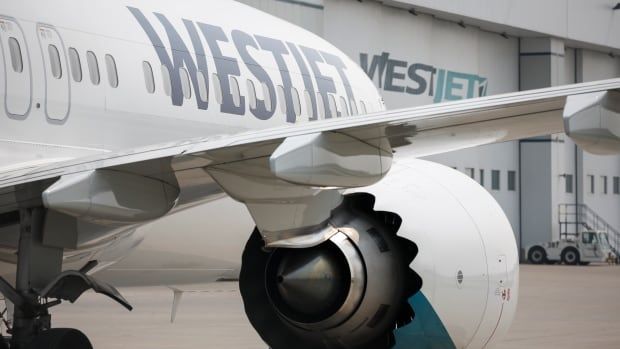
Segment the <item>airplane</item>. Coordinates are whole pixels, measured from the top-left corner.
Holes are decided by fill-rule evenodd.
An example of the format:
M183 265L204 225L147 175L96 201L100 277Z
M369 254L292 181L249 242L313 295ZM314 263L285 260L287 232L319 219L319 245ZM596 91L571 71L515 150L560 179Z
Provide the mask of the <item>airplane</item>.
M354 61L321 37L235 1L108 0L99 2L71 0L25 0L0 2L0 144L0 292L14 308L11 335L0 343L0 348L93 348L81 330L52 328L50 308L64 301L74 302L90 288L132 309L113 284L99 280L96 273L118 272L136 284L178 284L214 281L221 276L237 276L248 319L269 348L487 348L505 335L514 316L518 297L518 254L512 227L499 205L487 191L463 173L419 158L428 155L522 138L565 132L582 148L596 154L620 154L620 78L388 111L373 83ZM114 264L126 257L136 269L114 269ZM184 234L183 227L204 224L201 234ZM162 257L178 267L157 272ZM164 229L150 239L148 230Z

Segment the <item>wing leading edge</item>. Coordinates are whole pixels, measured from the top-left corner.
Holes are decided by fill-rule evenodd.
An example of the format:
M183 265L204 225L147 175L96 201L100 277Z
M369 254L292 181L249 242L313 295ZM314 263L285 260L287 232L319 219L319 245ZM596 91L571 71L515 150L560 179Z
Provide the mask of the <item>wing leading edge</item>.
M567 131L574 140L588 151L607 154L620 152L620 79L609 80L514 93L376 113L364 116L332 119L205 139L192 139L129 150L125 152L101 154L48 165L0 174L0 205L14 205L19 195L15 195L17 186L97 170L113 170L158 179L165 183L176 185L173 174L198 169L212 171L237 163L240 170L247 166L264 167L256 174L273 177L276 167L281 168L278 180L295 184L316 185L313 181L299 180L299 168L307 171L315 165L329 171L332 179L341 176L332 186L343 186L348 176L357 187L377 181L389 168L392 148L400 148L412 156L423 156L488 144ZM295 174L295 163L269 160L274 153L283 153L282 144L297 144L292 154L313 154L308 161L302 163ZM355 149L363 149L364 155L372 154L373 146L377 151L378 166L372 161L348 161L358 156ZM324 178L318 182L322 186L329 186L320 170L316 170L315 178ZM258 166L255 159L268 159ZM367 175L368 180L353 180ZM317 151L319 147L323 150L322 156ZM316 138L322 142L317 148ZM305 148L298 145L305 142ZM367 167L375 168L366 172Z

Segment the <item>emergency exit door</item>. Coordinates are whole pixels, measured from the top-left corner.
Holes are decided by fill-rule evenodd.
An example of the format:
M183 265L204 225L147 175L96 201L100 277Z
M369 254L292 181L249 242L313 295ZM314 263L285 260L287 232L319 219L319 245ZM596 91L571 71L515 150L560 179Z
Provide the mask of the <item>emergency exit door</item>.
M39 24L37 30L43 58L45 74L46 91L45 104L45 111L48 119L59 121L63 121L67 118L70 108L70 76L66 53L64 44L57 30L51 26Z
M29 52L22 29L16 21L12 19L0 16L0 45L1 49L0 56L4 62L0 68L0 92L4 98L4 106L0 106L8 113L8 116L16 118L25 118L29 112L31 107L32 93L31 67L30 65Z

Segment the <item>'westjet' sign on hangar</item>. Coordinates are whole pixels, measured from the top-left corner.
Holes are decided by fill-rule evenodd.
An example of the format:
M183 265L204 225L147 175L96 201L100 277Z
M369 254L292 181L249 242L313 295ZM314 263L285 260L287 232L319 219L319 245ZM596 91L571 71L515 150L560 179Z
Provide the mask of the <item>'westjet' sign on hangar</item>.
M434 104L439 102L486 96L487 92L487 78L475 74L453 71L421 63L409 63L405 61L390 58L390 53L384 52L380 55L370 55L366 53L360 53L360 66L374 82L378 82L378 87L386 91L416 95L427 95L433 98Z

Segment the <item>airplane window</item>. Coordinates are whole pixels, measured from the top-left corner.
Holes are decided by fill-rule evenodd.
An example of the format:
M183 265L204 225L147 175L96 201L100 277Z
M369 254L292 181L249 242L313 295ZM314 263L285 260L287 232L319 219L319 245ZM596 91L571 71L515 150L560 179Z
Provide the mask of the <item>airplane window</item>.
M198 94L201 101L207 102L208 100L208 89L207 80L204 73L202 71L198 71L197 73L198 85Z
M215 93L215 97L218 104L222 104L222 91L219 77L215 72L213 75L213 81Z
M12 65L14 71L20 74L23 70L23 62L21 50L19 43L16 38L10 36L9 41L9 46Z
M285 114L286 112L286 104L284 92L284 88L280 85L278 85L277 88L277 99L280 105L280 108L281 112Z
M180 67L179 70L182 92L185 99L187 99L191 98L191 89L188 71L183 67Z
M296 88L292 87L291 90L292 94L291 92L293 102L294 110L296 115L299 116L301 115L301 105L300 98L298 92Z
M164 93L168 96L172 95L171 94L171 88L170 71L169 71L167 66L162 64L161 68L162 78L162 82L164 90Z
M321 92L317 93L317 102L318 118L321 119L325 119L326 111L324 103L322 96Z
M358 115L358 112L356 103L354 99L350 99L351 113L351 115Z
M342 110L342 114L343 116L347 116L349 115L348 111L348 107L345 98L341 96L340 99L341 106Z
M240 98L240 88L237 79L233 76L229 76L229 82L231 93L233 97L233 102L236 107L239 107L241 103Z
M155 91L155 83L152 68L149 62L145 61L143 61L143 67L145 82L146 88L148 93L153 94Z
M78 51L74 48L69 48L69 57L71 69L72 76L74 81L77 82L81 82L82 80L82 72L81 63Z
M332 117L337 117L338 115L338 113L336 101L334 95L330 94L328 94L328 99L330 114L331 112Z
M50 64L52 75L54 78L59 79L62 77L62 70L59 52L55 45L50 44L49 46L48 44L48 51L50 60Z
M272 107L271 95L270 95L268 86L264 83L261 83L263 92L265 107L268 111L272 111L273 110Z
M304 97L305 103L307 107L307 113L309 117L309 120L314 120L316 119L316 115L313 115L313 111L311 97L309 91L305 90L304 93Z
M257 105L257 101L256 92L254 84L252 80L248 79L247 82L247 86L249 101L249 105L251 109L256 109Z
M98 85L100 82L100 78L98 62L95 53L91 51L87 51L87 60L89 71L90 78L91 82L95 85Z
M360 113L363 115L367 114L367 111L366 106L363 100L360 100Z
M116 64L114 59L110 54L106 54L105 57L108 79L110 86L114 88L118 87L118 76Z

